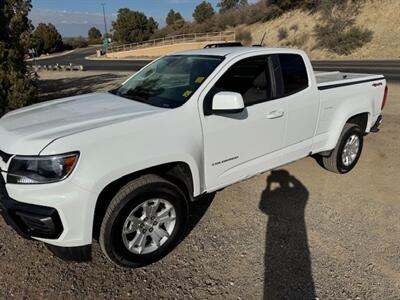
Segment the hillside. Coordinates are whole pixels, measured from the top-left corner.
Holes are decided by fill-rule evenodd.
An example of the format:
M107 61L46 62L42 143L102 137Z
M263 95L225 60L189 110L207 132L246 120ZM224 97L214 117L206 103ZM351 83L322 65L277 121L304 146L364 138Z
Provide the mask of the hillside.
M315 49L316 44L313 31L314 27L317 23L319 15L310 13L300 10L296 10L286 13L280 17L271 21L264 23L257 23L245 26L239 26L238 29L247 30L251 32L253 39L253 43L258 43L265 32L267 33L263 43L267 46L276 47L285 47L289 43L297 46L289 46L303 49L310 55L312 59L365 59L369 58L373 59L400 58L400 0L367 0L360 13L356 18L356 24L373 31L373 37L371 42L356 50L349 56L338 55L326 50ZM279 41L278 34L279 28L286 28L288 32L288 38Z

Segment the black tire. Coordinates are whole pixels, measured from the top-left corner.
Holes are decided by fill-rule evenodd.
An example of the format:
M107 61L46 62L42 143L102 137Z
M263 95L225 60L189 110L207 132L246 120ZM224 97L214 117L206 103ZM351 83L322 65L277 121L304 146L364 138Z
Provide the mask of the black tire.
M360 157L362 151L363 145L363 135L364 135L362 130L359 126L355 124L347 123L344 127L337 144L335 148L329 156L322 156L322 163L324 168L332 172L340 174L344 174L350 172L354 167L357 163ZM342 155L346 142L351 135L356 135L359 139L359 149L356 157L352 163L347 166L343 163L342 159Z
M128 267L141 267L156 262L173 250L176 245L180 242L186 231L188 215L188 203L184 194L177 186L166 180L156 175L145 175L134 180L125 185L113 198L107 209L101 226L99 240L102 251L110 261L118 265ZM122 234L123 225L129 214L139 205L147 200L157 198L166 200L174 207L176 214L176 221L174 229L166 241L158 249L153 252L145 254L136 254L128 250L123 241Z

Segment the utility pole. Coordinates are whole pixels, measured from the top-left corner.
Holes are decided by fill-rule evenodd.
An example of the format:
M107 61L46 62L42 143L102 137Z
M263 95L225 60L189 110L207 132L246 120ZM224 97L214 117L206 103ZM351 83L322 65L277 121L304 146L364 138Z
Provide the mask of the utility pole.
M105 9L105 5L104 3L100 4L102 5L103 11L104 24L105 32L104 36L107 37L107 26L106 22Z

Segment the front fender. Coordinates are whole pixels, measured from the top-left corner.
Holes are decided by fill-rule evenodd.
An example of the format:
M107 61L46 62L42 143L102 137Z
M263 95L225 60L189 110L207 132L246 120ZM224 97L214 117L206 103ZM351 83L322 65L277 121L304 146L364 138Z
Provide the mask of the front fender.
M193 196L195 197L201 194L201 190L200 171L196 162L194 158L189 156L186 154L181 153L179 154L171 155L159 157L155 159L147 160L142 160L134 164L127 165L122 168L116 168L106 173L104 173L102 177L97 180L95 185L91 188L93 193L99 195L104 188L111 183L123 177L148 169L171 163L184 163L188 165L191 173L193 185Z

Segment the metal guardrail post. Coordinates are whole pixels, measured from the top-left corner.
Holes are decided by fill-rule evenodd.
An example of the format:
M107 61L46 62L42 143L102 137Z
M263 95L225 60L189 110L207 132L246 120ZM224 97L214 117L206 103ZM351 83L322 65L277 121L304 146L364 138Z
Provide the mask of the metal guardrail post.
M233 40L236 41L236 31L222 31L218 32L212 32L200 33L184 34L167 37L159 38L146 41L127 44L111 47L107 50L112 53L123 51L131 50L148 47L159 45L163 45L179 43L191 41L195 42L202 41L219 41L228 40L233 37Z

